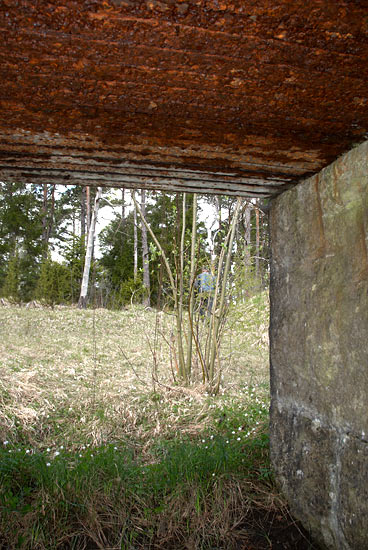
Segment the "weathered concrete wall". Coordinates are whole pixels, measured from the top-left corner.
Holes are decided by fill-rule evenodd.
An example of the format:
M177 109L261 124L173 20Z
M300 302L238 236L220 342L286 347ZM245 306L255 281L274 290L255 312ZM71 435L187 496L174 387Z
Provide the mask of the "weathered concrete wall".
M271 209L272 266L271 279L271 445L272 459L279 480L294 513L314 534L316 541L331 549L367 550L368 546L368 141L339 159L320 173L277 198Z

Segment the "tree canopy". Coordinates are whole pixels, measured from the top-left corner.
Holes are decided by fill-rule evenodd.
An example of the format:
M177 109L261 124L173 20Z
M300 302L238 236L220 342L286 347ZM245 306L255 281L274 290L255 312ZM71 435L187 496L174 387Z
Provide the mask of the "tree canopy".
M24 302L35 300L52 304L76 304L79 297L87 239L95 190L77 186L61 186L11 183L0 183L0 295L10 300ZM108 210L108 221L98 234L99 247L92 260L89 287L90 304L97 301L99 306L119 308L132 301L142 301L146 290L143 286L142 220L134 214L134 206L127 191L104 191L101 204ZM254 287L268 284L268 230L267 217L258 207L257 201L243 201L234 239L234 259L231 266L231 283L235 300L241 299ZM219 255L233 215L236 198L222 196L201 196L198 201L197 240L195 255L196 269L206 264L211 266ZM145 216L172 266L174 277L177 277L179 250L182 237L183 211L183 199L182 194L145 192ZM151 305L160 308L170 304L167 276L160 251L148 232L146 257L149 270L149 292ZM193 195L187 195L185 207L185 229L183 241L185 284L189 286L191 237L193 208ZM211 226L205 224L203 212L211 204L213 211ZM136 195L139 204L142 198L138 191ZM137 266L133 262L136 252Z

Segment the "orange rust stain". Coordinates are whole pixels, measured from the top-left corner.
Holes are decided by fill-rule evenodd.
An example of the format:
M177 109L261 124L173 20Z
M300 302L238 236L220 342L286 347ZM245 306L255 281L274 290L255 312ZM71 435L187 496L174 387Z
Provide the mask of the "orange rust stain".
M228 146L235 155L238 149L254 161L254 177L292 174L295 179L321 168L364 137L368 131L368 66L368 24L363 3L322 3L318 0L260 0L256 2L201 0L174 1L66 0L62 5L57 1L25 0L18 2L7 0L0 4L0 28L3 39L0 44L0 71L1 85L0 140L1 132L23 129L35 134L44 131L63 134L66 139L77 128L80 136L92 136L107 148L145 142L154 147L198 147L203 162L225 170L233 165L226 156ZM208 153L216 150L215 158Z
M333 182L334 198L335 202L341 206L343 205L343 201L341 199L339 184L341 181L341 177L344 171L344 166L343 168L342 163L340 160L340 167L338 162L333 165Z
M323 212L321 200L319 187L320 183L320 174L317 174L315 178L315 194L317 210L317 215L318 237L318 243L314 243L318 246L317 247L314 253L314 259L322 258L326 253L326 241L324 224L323 219Z

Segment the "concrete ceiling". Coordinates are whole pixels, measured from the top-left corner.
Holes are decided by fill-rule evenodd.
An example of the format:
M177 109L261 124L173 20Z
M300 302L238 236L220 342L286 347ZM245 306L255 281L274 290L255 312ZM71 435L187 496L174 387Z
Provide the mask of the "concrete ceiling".
M368 5L366 0L78 0L55 1L1 0L0 8L0 179L36 183L85 184L212 192L265 197L277 194L324 167L342 153L368 137Z

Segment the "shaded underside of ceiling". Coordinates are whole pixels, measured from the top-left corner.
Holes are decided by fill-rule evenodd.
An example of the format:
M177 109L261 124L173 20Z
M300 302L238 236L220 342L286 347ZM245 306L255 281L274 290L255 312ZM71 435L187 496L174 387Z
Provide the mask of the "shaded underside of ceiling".
M212 192L265 197L277 194L319 170L368 136L368 2L355 0L113 0L53 1L3 0L0 6L0 179L38 183L98 185Z

